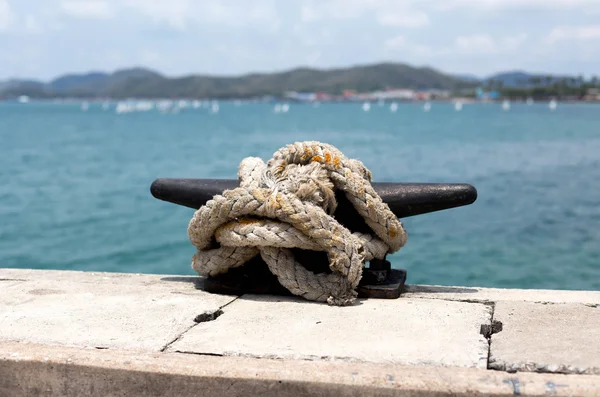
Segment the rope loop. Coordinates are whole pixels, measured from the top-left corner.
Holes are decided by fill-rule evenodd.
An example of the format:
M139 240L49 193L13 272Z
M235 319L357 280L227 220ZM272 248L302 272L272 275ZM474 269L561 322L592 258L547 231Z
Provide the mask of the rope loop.
M249 157L241 161L238 171L240 186L215 196L195 212L188 226L188 236L197 249L192 261L192 268L202 276L215 276L242 265L257 255L261 257L282 285L294 294L310 300L341 306L353 304L357 295L355 290L362 276L362 270L366 261L384 258L386 254L397 251L406 243L407 235L402 224L371 186L372 173L358 160L346 158L339 150L331 145L314 141L294 143L278 150L266 164L261 158ZM340 224L333 216L337 205L335 191L342 191L373 232L369 234L352 232ZM296 261L290 248L327 252L331 274L315 274Z

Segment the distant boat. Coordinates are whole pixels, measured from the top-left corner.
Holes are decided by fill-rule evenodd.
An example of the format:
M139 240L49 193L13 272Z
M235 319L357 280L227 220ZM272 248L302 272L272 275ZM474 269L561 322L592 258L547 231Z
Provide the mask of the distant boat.
M552 111L556 109L558 104L556 100L552 99L549 103L548 105L550 110L552 110Z
M154 107L154 103L150 101L139 101L135 103L134 106L135 111L148 111L153 109Z
M83 102L81 105L81 110L83 111L87 111L89 108L89 104L87 102Z
M458 101L459 102L455 102L455 110L457 111L461 111L463 106L462 102Z
M282 111L282 107L281 104L275 104L274 109L273 107L273 112L276 113L280 113Z
M171 100L162 100L158 102L157 102L156 106L160 113L167 113L171 111L173 103Z
M533 105L534 101L530 96L528 99L527 97L526 104L529 106Z
M396 112L398 109L398 104L394 102L390 105L390 111L392 112Z
M197 100L194 100L192 103L193 108L196 109L200 108L201 104L201 102Z
M425 112L429 112L431 109L431 104L430 102L426 102L423 107L423 109Z
M502 108L505 112L506 111L510 110L511 105L509 100L504 100L502 104Z
M212 102L211 107L211 113L218 113L220 108L219 109L219 104L216 102Z
M114 111L118 114L129 113L135 111L134 105L129 102L119 102L116 107Z
M290 105L286 103L281 106L281 111L284 113L288 112L290 109Z
M362 109L363 111L368 112L370 111L371 106L369 102L365 102L364 104L363 102Z
M24 95L18 97L18 101L21 103L27 103L31 100L30 99L28 96Z

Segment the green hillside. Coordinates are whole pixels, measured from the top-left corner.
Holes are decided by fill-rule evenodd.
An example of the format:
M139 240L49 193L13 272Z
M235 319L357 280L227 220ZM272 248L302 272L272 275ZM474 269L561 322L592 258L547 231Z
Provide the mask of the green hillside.
M87 75L69 75L60 77L48 83L12 84L0 90L0 96L7 97L26 95L33 97L97 97L130 98L243 98L270 95L280 95L287 91L320 91L332 94L338 94L347 89L353 89L362 92L388 88L439 89L452 90L470 87L474 84L440 72L430 68L418 68L403 64L383 63L382 64L325 70L305 68L299 68L288 71L275 73L250 74L236 77L225 77L198 75L170 78L143 68L128 69L109 74L95 72Z

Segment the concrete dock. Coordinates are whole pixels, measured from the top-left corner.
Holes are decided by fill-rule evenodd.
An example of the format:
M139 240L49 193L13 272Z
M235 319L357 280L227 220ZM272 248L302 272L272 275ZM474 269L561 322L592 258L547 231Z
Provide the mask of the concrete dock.
M412 396L471 395L600 396L600 291L519 290L432 286L409 286L398 300L362 299L352 307L334 307L290 297L258 295L228 296L203 292L201 277L7 269L0 269L0 396L291 396L314 395L352 396L389 395Z

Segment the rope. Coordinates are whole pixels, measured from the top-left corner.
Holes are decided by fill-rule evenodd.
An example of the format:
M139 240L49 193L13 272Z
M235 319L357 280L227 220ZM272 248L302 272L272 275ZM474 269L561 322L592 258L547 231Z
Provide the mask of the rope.
M278 150L266 164L260 158L249 157L241 161L238 171L240 186L215 196L195 212L188 226L188 236L197 249L192 261L192 268L202 276L215 276L242 265L259 254L281 284L294 294L313 301L326 302L331 305L351 305L357 296L355 289L361 279L364 263L375 258L383 259L386 254L399 250L406 242L407 236L402 224L372 188L370 171L358 160L346 158L338 149L328 144L311 141L294 143ZM373 234L353 233L338 222L333 216L336 207L335 190L342 191L373 232ZM327 252L331 274L315 274L296 261L290 248Z

